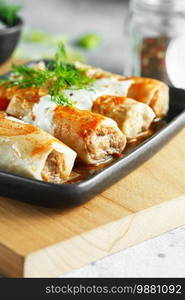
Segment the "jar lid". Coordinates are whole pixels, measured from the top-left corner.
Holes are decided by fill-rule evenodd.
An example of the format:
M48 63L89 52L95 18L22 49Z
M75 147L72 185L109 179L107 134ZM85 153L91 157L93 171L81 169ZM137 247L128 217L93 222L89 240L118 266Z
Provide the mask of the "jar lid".
M185 13L185 1L183 0L131 0L130 5L131 10L135 11L136 10L152 11L156 12L169 13L176 13L184 11Z
M167 50L166 55L165 61L166 63L166 67L167 73L172 84L176 87L185 89L185 36L179 36L181 37L174 38L170 43Z

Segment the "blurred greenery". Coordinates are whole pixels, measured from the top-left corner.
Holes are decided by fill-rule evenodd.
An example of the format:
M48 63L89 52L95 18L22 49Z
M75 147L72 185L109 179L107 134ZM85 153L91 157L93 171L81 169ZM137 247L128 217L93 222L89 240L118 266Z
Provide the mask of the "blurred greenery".
M89 34L85 34L80 37L77 41L77 45L78 45L86 49L87 49L91 50L96 48L100 45L101 39L100 35L96 33L87 33Z
M16 24L15 23L18 17L18 14L22 7L21 5L10 3L9 2L4 0L0 0L0 18L2 22L8 26L12 26Z
M26 28L23 32L22 37L22 41L25 42L40 43L44 43L50 45L56 45L60 42L67 43L68 41L68 37L65 35L60 34L56 35L51 35L47 33L42 31L38 31L34 30L30 31L27 29Z
M26 27L23 31L19 45L14 53L14 58L21 59L19 58L28 59L43 59L41 58L49 59L53 58L57 48L58 44L62 42L65 46L66 50L66 56L65 61L71 63L75 61L86 62L86 54L89 50L97 48L100 44L100 40L101 40L100 36L96 33L94 33L83 35L76 41L78 42L73 43L69 40L68 36L64 34L50 34L43 31L37 30L31 30Z

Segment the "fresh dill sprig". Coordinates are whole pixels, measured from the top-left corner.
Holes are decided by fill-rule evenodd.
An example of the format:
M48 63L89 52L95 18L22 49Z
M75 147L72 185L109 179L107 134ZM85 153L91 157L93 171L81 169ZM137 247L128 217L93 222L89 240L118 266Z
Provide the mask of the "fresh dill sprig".
M59 43L58 48L58 50L54 57L54 62L55 70L58 66L60 68L62 62L65 61L65 60L67 56L66 48L65 47L63 43Z
M49 72L48 74L47 70L40 70L34 69L25 65L21 65L17 66L18 65L13 65L12 68L13 79L10 80L10 86L16 86L19 88L39 87L43 87L46 83L49 78Z
M18 14L22 7L21 5L12 4L8 3L4 3L6 2L4 0L0 0L0 18L2 22L9 26L13 26L15 23L18 17Z
M54 61L53 68L46 66L46 68L41 70L39 69L35 69L30 66L22 65L13 65L12 70L12 75L3 85L10 86L15 86L20 89L33 87L34 88L46 88L49 95L51 95L51 100L58 104L72 106L75 104L69 97L67 97L63 91L67 89L87 89L94 80L88 77L87 77L84 71L78 69L72 64L63 63L63 60L66 54L65 46L61 43L55 56Z
M58 47L58 51L55 55L54 62L54 72L58 82L58 86L64 86L65 88L69 87L80 88L86 88L84 87L88 85L93 82L92 78L87 77L84 71L78 69L72 64L62 62L65 60L65 59L67 55L66 50L64 44L60 43Z
M58 95L54 94L52 96L52 92L51 95L51 100L57 104L59 104L63 106L70 106L70 107L74 106L75 103L63 93L61 92L57 94Z

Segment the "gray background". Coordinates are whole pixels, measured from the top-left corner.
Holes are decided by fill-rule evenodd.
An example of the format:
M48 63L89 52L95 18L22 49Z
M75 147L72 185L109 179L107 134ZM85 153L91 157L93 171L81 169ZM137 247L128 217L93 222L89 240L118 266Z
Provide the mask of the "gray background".
M35 29L45 30L50 33L63 33L68 35L73 42L81 34L88 32L96 32L100 34L102 38L102 44L98 49L88 53L88 62L114 72L121 73L123 72L123 61L125 53L124 48L124 36L123 32L124 24L124 18L127 8L128 0L18 0L14 2L22 3L23 5L22 15L25 21L26 26Z

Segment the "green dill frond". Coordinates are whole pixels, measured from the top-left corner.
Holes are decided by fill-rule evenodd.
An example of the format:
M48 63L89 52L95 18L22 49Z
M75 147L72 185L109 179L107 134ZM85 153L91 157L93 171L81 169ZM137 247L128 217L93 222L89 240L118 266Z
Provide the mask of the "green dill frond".
M60 93L51 95L51 100L57 104L64 106L70 106L70 107L74 106L75 103L69 98L65 95L63 94L65 93L60 92Z
M48 66L43 70L35 69L30 66L24 65L12 65L12 74L6 83L6 85L19 87L19 89L32 87L37 88L47 88L48 92L51 96L53 101L58 104L71 106L75 104L71 99L64 95L63 90L70 89L75 89L73 90L82 89L89 89L93 81L94 80L85 75L85 71L80 70L76 68L73 64L63 63L62 60L66 52L64 45L60 44L54 60L54 69ZM1 80L0 84L4 84Z
M62 63L67 57L67 52L65 47L63 43L59 43L58 48L58 50L54 57L54 62L55 68L59 67L60 69L60 66Z
M12 72L13 76L10 81L10 85L11 83L13 86L17 86L20 88L39 87L37 88L42 87L46 84L49 79L49 72L48 74L47 70L37 70L29 67L29 66L24 65L16 66L18 65L13 65L12 68Z

